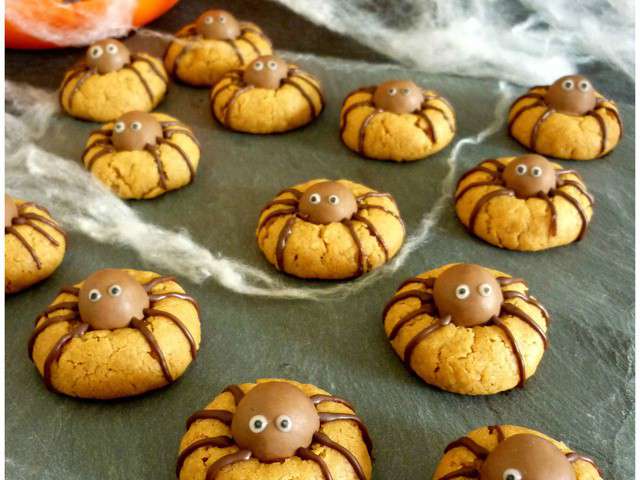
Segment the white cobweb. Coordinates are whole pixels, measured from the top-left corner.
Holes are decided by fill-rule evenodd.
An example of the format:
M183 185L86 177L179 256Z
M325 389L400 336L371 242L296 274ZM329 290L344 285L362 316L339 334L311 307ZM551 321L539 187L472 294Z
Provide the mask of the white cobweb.
M464 146L479 143L502 127L509 102L514 92L503 82L499 83L497 104L493 121L475 135L460 139L453 146L447 159L448 170L441 185L441 195L425 214L396 257L386 265L354 281L327 287L291 287L286 285L279 273L273 271L267 272L199 244L185 230L170 230L148 222L96 180L76 161L58 156L39 146L38 142L46 135L55 135L56 123L59 109L55 93L7 81L6 86L6 184L11 195L55 206L55 217L67 230L80 232L96 241L130 248L147 264L164 273L175 273L197 283L213 280L229 290L242 294L280 298L317 300L343 298L359 291L381 278L391 274L404 264L410 254L430 239L431 233L452 193L456 171L456 162Z

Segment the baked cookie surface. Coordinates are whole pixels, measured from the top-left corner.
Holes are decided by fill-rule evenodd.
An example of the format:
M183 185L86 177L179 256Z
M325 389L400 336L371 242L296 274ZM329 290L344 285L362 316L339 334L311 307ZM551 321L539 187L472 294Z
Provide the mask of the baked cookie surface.
M165 53L164 61L167 71L184 83L199 87L211 86L219 80L223 75L231 70L243 67L261 55L269 55L273 52L271 42L258 26L250 22L239 21L230 13L223 10L207 10L195 22L187 25L176 33L176 39L169 44Z
M173 277L163 277L152 272L118 269L108 269L95 272L81 283L63 288L52 303L37 319L35 328L29 340L29 354L49 390L75 397L99 399L110 399L136 395L165 386L180 377L195 358L200 344L200 324L198 303L186 294Z
M429 384L451 392L470 395L489 395L521 386L535 373L548 344L547 332L549 321L548 311L530 294L524 280L511 277L503 273L473 264L453 264L443 266L405 281L383 310L384 330L393 348L408 369Z
M258 244L268 261L282 271L301 278L330 279L345 279L359 276L384 264L398 252L405 238L405 231L396 202L390 194L376 191L362 185L346 180L331 181L324 179L316 179L284 190L265 206L260 214L256 233Z
M601 480L602 477L595 462L590 458L571 450L568 446L541 433L524 427L508 425L498 425L478 428L448 445L442 458L432 478L434 480L462 480L470 478L485 480Z
M164 97L168 87L169 80L161 60L145 53L130 53L126 46L117 40L107 39L98 42L89 47L84 60L66 72L59 93L59 100L62 110L74 117L85 120L100 122L111 121L129 111L138 110L147 112L153 110Z
M91 133L81 158L83 163L87 169L118 196L125 199L150 199L189 184L193 181L200 159L200 148L198 142L191 129L173 117L160 113L128 112L112 123L106 124Z
M372 467L371 452L372 444L365 426L348 401L335 397L313 385L278 379L259 379L256 384L233 385L227 388L202 410L193 414L187 421L187 431L181 441L176 473L179 480L232 480L249 479L262 480L298 478L308 480L367 480L371 478Z
M15 293L47 278L56 270L63 260L66 249L66 234L45 208L32 202L27 202L15 199L5 194L5 293Z
M389 81L379 85L361 88L348 94L343 103L340 116L340 138L347 147L365 157L382 160L403 161L413 161L435 154L447 146L455 136L456 124L455 114L450 102L433 90L425 90L411 81Z
M586 233L593 214L594 200L578 172L551 162L539 155L524 155L519 157L506 157L484 160L464 174L458 182L454 200L457 216L469 232L496 246L512 250L537 251L569 244L582 239Z
M514 101L510 109L508 119L508 131L519 143L531 150L541 154L562 159L583 160L591 160L605 156L617 146L623 134L623 124L616 104L596 91L588 79L579 75L563 76L550 86L536 86Z
M320 83L311 75L275 56L261 56L252 62L243 70L233 70L225 74L214 86L210 94L211 110L214 118L225 127L237 131L259 134L280 133L301 127L309 123L319 116L324 107L324 99Z

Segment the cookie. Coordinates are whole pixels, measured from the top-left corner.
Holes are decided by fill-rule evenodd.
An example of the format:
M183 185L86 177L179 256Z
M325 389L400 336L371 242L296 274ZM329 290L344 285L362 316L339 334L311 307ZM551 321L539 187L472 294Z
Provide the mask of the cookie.
M171 384L180 377L195 358L200 344L199 308L195 299L185 293L173 277L160 276L153 272L119 269L106 269L95 272L82 282L75 285L62 288L54 300L38 317L28 345L29 354L49 390L75 397L101 399L111 399L136 395Z
M275 56L261 56L252 62L243 70L233 70L227 73L214 85L210 96L211 110L215 119L228 129L257 134L264 134L284 132L304 126L319 116L324 107L324 99L320 83L311 75Z
M66 72L59 93L59 100L62 110L74 117L85 120L100 122L112 121L127 112L137 110L148 112L153 110L164 97L168 87L168 77L161 60L145 53L131 53L125 45L115 39L104 39L90 46L87 51L86 58Z
M583 160L591 160L605 156L617 146L623 134L623 124L616 104L596 91L589 80L580 75L571 75L559 78L550 86L536 86L529 89L527 93L517 98L510 108L508 119L508 131L520 144L537 153L562 159Z
M330 279L343 279L357 277L384 264L398 252L405 238L405 228L395 201L389 193L378 192L367 187L347 180L330 181L325 179L315 179L282 191L261 210L256 234L259 247L269 261L279 270L301 278Z
M593 214L594 200L579 173L551 162L539 155L531 154L517 157L506 157L484 160L464 174L458 182L454 200L457 215L468 230L492 245L512 250L535 251L566 245L584 238Z
M159 113L148 113L135 111L124 114L113 123L106 124L91 133L81 157L84 165L95 176L121 198L128 199L150 199L189 184L193 181L200 160L200 148L197 140L190 128L171 116Z
M393 348L408 369L429 384L451 392L469 395L488 395L523 386L526 380L533 376L548 345L547 331L550 319L548 313L535 297L529 295L526 281L475 264L453 264L443 266L403 282L394 296L386 305L383 312L384 328Z
M179 480L236 480L245 479L260 480L287 479L324 480L370 480L372 471L371 442L365 425L348 401L335 397L313 385L275 379L259 379L256 384L230 385L204 409L194 413L187 421L187 430L181 441L176 474Z
M5 293L15 293L24 289L49 277L58 267L62 262L66 249L66 234L45 208L32 202L25 202L11 197L5 193Z
M238 21L231 13L223 10L208 10L201 14L196 21L182 28L167 48L164 58L166 69L179 80L193 86L212 86L226 73L231 70L243 67L261 55L269 55L273 52L271 42L258 26L249 22Z
M432 478L434 480L460 480L470 478L477 478L481 480L601 480L602 476L595 462L590 458L572 450L568 446L541 433L524 427L508 425L497 425L479 428L471 432L467 436L454 441L445 448L445 452Z
M455 114L451 104L434 90L425 90L410 80L393 80L379 85L361 88L348 94L342 105L340 117L340 136L344 144L350 149L368 158L401 162L418 160L437 153L449 144L455 135L456 125Z

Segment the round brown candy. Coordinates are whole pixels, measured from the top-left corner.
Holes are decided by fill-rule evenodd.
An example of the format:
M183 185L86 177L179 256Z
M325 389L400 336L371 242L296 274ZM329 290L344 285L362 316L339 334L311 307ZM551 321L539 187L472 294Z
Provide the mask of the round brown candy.
M113 133L111 138L113 146L119 151L125 151L144 150L147 145L154 146L157 144L157 139L163 137L163 132L161 124L152 114L139 111L133 111L125 114L116 120L113 127Z
M535 154L528 154L513 159L505 168L502 174L502 178L506 187L514 191L518 198L528 198L533 197L541 193L547 194L556 187L557 180L556 175L556 171L552 164L545 157Z
M94 329L107 329L111 330L128 326L132 318L142 319L144 317L143 310L149 307L149 297L143 286L125 271L117 269L104 269L95 272L84 281L79 291L79 311L82 321L88 324Z
M238 405L231 424L231 432L234 440L240 448L250 450L253 456L264 462L280 461L294 456L299 448L306 448L311 444L313 435L320 427L319 416L312 401L297 387L288 383L275 381L258 384L244 396Z
M196 31L206 39L219 40L232 40L237 38L241 33L240 25L236 18L231 13L224 10L208 10L201 14L196 21Z
M259 57L249 64L245 70L243 76L244 82L255 87L275 90L280 87L281 81L287 77L288 71L288 66L286 62L277 56L268 55Z
M374 93L373 100L375 107L382 110L400 114L405 114L419 111L424 100L424 96L421 88L412 81L402 80L395 80L382 83L376 89Z
M562 77L554 82L548 89L545 95L544 100L549 107L559 112L570 115L584 115L595 108L597 99L595 91L589 80L580 75L571 75Z
M532 434L518 434L507 438L501 442L497 446L488 456L480 468L480 480L576 480L575 472L567 458L555 445L543 438Z
M300 199L298 209L302 218L312 223L321 224L328 224L349 219L356 213L358 208L356 198L350 189L341 183L333 181L327 181L314 184L305 191Z
M9 195L5 194L5 228L10 227L14 219L18 217L18 210L17 206L14 201Z
M130 63L130 51L123 43L113 39L104 39L93 44L87 49L86 56L86 62L88 66L96 69L100 75L119 70L126 65Z
M433 289L434 301L441 319L451 316L451 321L458 326L470 327L487 323L494 316L499 315L503 299L503 295L499 284L493 275L486 268L473 264L457 264L447 269L436 278Z

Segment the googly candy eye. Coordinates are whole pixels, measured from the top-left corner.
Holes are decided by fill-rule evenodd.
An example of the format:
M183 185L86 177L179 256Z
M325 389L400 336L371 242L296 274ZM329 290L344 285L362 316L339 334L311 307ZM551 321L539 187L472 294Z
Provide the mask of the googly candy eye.
M400 88L400 93L404 96L406 96L410 94L410 89L408 88L402 88L401 90Z
M218 22L222 24L224 24L226 22L226 18L223 16L219 16L218 18Z
M259 71L263 70L264 66L263 62L261 61L257 61L253 63L253 68L255 71Z
M590 83L587 80L583 80L579 82L578 87L581 90L579 91L585 92L589 91L591 87Z
M122 289L120 285L114 284L109 287L108 292L112 297L116 297L121 295L122 291Z
M516 166L516 174L522 176L526 174L528 169L527 170L527 166L524 164L520 164Z
M320 203L321 202L321 198L320 194L316 193L312 193L314 194L310 195L309 200L310 203L316 205Z
M569 79L565 79L562 84L562 88L567 91L569 91L573 89L574 88L574 84L573 80Z
M482 297L487 297L491 295L493 289L492 289L491 285L487 284L488 283L484 283L478 286L478 292Z
M267 65L270 70L275 71L278 65L276 64L278 63L272 60L270 61L269 61Z
M276 420L276 428L280 431L286 433L291 431L293 426L293 423L290 417L286 415L280 415Z
M121 121L117 121L114 126L114 131L117 133L123 133L126 127L125 123Z
M212 24L214 22L214 18L210 16L208 16L204 18L204 23L210 25L208 24Z
M511 468L504 470L503 476L503 480L522 480L522 475L520 471L516 469Z
M117 53L118 51L118 47L114 44L108 44L106 47L106 49L107 53L112 54L112 55Z
M90 56L95 59L96 59L102 56L103 52L103 50L101 46L96 45L96 46L91 47L90 52Z
M387 90L388 95L393 96L395 96L397 93L397 89L393 87Z
M252 432L257 434L262 432L268 427L268 422L265 416L261 415L255 415L250 419L249 423L249 427Z
M328 202L332 205L338 205L340 202L340 198L336 195L332 195L328 198Z
M468 285L464 284L461 284L456 287L455 294L458 299L463 300L469 297L471 291Z
M541 177L543 172L541 167L537 166L533 166L531 170L531 175L534 177Z
M99 301L102 297L102 296L98 289L93 289L91 290L90 291L88 297L91 302L95 302Z
M141 122L137 121L135 121L131 123L131 129L135 131L139 131L142 129L142 125Z

